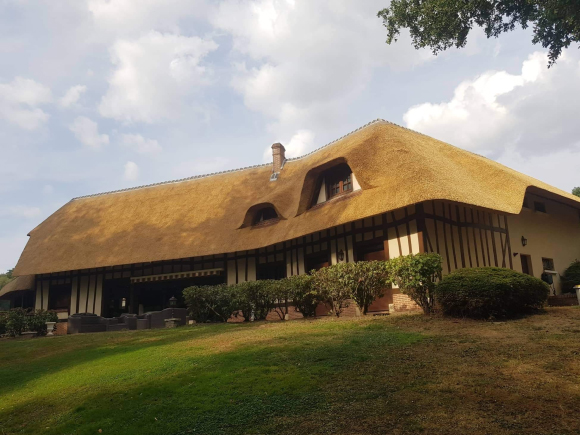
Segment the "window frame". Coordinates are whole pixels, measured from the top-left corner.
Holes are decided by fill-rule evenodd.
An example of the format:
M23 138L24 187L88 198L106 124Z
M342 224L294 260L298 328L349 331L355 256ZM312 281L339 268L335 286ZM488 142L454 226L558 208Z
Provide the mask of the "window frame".
M338 196L350 193L354 191L353 180L353 172L347 164L341 164L329 169L320 176L326 180L326 191L327 201L332 199Z

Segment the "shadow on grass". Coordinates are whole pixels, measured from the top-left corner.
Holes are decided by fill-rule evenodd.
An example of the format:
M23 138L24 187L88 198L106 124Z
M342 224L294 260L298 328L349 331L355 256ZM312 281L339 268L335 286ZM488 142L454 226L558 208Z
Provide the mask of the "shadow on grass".
M227 348L223 351L206 355L190 355L174 360L173 370L152 378L136 368L133 377L124 382L111 382L93 387L86 391L54 391L53 404L47 404L45 397L37 397L27 400L8 410L0 411L0 429L10 432L62 434L67 433L83 434L106 433L140 434L183 433L219 434L232 433L261 433L274 422L314 412L323 413L332 406L332 386L344 388L346 378L357 372L353 380L363 386L369 384L371 374L364 371L376 361L389 372L389 362L400 348L413 344L422 339L420 335L396 330L383 323L371 323L354 327L347 324L335 326L329 322L329 326L323 325L313 329L278 331L259 330L269 339L243 343L243 347ZM176 334L170 344L179 345L180 341L193 339L192 335ZM101 357L106 364L109 355L83 357L84 362L98 363ZM232 332L233 328L225 327L223 331L202 331L196 337ZM371 389L370 394L380 394L380 390ZM72 351L67 357L75 357ZM165 339L161 344L169 344Z

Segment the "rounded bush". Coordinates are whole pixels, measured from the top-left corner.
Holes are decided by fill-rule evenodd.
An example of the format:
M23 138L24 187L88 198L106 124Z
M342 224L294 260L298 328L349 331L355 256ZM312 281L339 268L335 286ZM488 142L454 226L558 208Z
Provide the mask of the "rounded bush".
M461 269L446 276L437 284L435 292L436 299L445 315L478 318L487 318L510 317L530 312L542 308L549 294L549 286L540 279L508 269L489 267L481 268Z
M562 291L565 293L574 292L574 286L580 285L580 260L575 260L565 271L562 277Z

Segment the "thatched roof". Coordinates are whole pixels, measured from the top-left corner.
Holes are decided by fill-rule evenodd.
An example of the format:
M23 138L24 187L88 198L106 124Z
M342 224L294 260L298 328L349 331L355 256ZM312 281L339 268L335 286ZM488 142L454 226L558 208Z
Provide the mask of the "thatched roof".
M75 199L66 204L31 232L29 241L15 269L16 275L34 274L181 258L255 249L426 200L446 199L511 213L520 213L526 188L533 186L558 196L559 200L580 207L578 198L488 159L382 120L378 120L306 156L287 161L277 180L270 183L271 165L264 165L189 179ZM363 190L348 199L307 210L305 206L312 194L316 168L340 160L348 162ZM248 208L261 203L271 203L282 217L277 224L256 228L243 226Z
M15 278L3 287L0 290L0 297L1 297L9 293L14 291L25 290L29 290L34 289L35 279L35 275L26 275L20 276Z

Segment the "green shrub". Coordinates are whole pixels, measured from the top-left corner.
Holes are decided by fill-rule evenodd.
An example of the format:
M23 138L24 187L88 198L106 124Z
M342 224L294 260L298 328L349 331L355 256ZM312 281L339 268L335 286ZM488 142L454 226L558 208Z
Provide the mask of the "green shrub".
M277 282L273 280L261 280L257 281L245 282L234 285L234 291L236 304L243 313L245 320L250 321L253 314L253 319L257 321L261 320L265 320L269 312L275 308L277 301Z
M305 317L311 317L315 315L316 308L322 300L321 295L313 288L313 276L309 274L305 274L288 277L283 280L290 290L290 297L296 310L300 312Z
M27 318L26 320L27 311L21 308L15 308L7 312L6 325L6 333L13 337L21 335L24 330L25 332L27 325Z
M35 331L39 336L43 336L47 334L47 329L46 322L58 322L58 315L53 311L47 311L40 309L35 311L28 313L26 317L26 328L31 331Z
M0 336L6 334L6 329L7 317L8 313L6 312L0 312Z
M580 260L576 260L571 263L569 267L564 271L562 278L562 291L566 293L574 292L573 286L580 285Z
M546 301L549 294L549 288L547 284L537 278L508 269L491 267L485 268L475 268L458 270L444 277L436 286L436 298L444 313L453 316L480 318L491 318L510 317L540 309Z
M433 311L435 300L434 296L435 284L441 277L442 269L442 260L440 254L430 253L414 254L392 258L386 262L386 269L390 277L390 281L398 286L402 293L407 295L422 308L425 314L429 314Z
M191 317L198 323L213 322L227 322L232 313L236 310L235 302L232 296L232 289L225 284L214 286L195 286L189 287L183 290L184 299Z
M320 296L322 300L330 306L330 312L336 316L339 317L345 308L349 307L349 299L351 299L351 292L350 281L344 280L350 270L349 263L339 263L328 267L325 267L313 273L313 287Z

